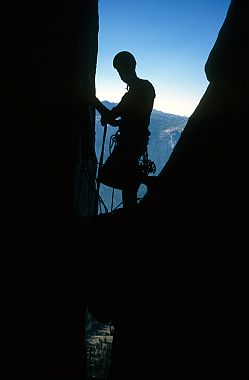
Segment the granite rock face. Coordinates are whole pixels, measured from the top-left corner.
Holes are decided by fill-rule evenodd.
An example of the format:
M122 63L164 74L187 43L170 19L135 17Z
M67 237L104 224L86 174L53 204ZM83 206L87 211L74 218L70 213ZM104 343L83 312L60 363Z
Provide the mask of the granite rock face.
M248 131L247 111L248 95L248 1L232 0L228 13L205 67L209 85L198 106L190 118L170 157L155 183L134 212L97 217L90 223L74 223L80 217L92 214L95 193L92 184L96 171L96 160L94 148L94 110L88 107L86 93L93 91L97 52L98 18L98 0L74 1L48 1L2 5L2 90L3 97L1 117L7 178L4 182L6 193L4 201L7 211L3 224L10 226L8 239L4 280L7 303L7 340L12 352L8 373L14 377L23 373L27 379L78 379L85 375L86 357L83 344L85 307L89 306L98 320L114 319L115 329L111 370L111 379L156 379L197 377L201 379L217 376L239 378L248 375L247 361L248 353L243 343L248 341L247 276L248 157L247 153ZM106 230L114 233L111 241L106 241Z
M8 227L6 250L9 254L4 254L6 298L7 323L10 328L6 329L6 340L11 353L10 362L6 370L9 377L16 377L22 374L28 379L83 379L85 372L84 331L84 315L86 303L86 265L84 254L89 247L77 244L72 238L74 220L92 213L95 196L93 183L96 174L95 139L95 111L87 104L87 94L95 91L95 75L98 44L98 0L45 1L5 2L1 5L1 94L1 123L5 173L3 184L6 213L3 217L3 225Z
M171 300L169 322L169 373L184 376L196 375L202 378L215 375L241 377L248 375L246 360L247 350L244 343L248 338L247 314L245 302L248 283L246 271L248 259L244 249L248 244L247 234L248 196L248 182L247 178L248 164L247 149L248 135L247 105L248 99L248 24L246 19L248 12L248 1L231 1L227 15L205 65L205 72L210 83L199 104L189 120L168 161L158 177L158 183L154 190L141 202L142 215L148 215L147 224L152 220L151 235L154 239L154 252L166 257L164 271L166 279L161 294L161 308L167 295Z
M95 75L98 45L98 1L74 0L70 5L65 1L57 1L29 2L25 5L14 3L3 6L2 43L4 53L2 62L3 68L3 88L2 114L8 124L4 129L7 133L11 130L12 135L17 137L10 142L12 155L16 152L16 174L19 173L18 161L23 175L28 174L23 182L25 187L33 186L36 207L41 207L37 212L47 212L49 217L63 217L67 219L70 215L91 215L94 193L91 181L95 179L96 161L94 148L95 140L95 112L87 103L87 94L95 91ZM12 144L18 139L17 147ZM28 166L29 173L24 172Z

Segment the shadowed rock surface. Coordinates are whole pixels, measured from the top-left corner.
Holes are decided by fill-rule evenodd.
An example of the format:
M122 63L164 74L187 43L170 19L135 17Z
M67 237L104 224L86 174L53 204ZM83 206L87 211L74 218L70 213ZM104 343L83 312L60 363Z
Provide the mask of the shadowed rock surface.
M120 273L114 281L116 293L114 308L117 314L113 346L112 379L126 379L132 373L135 378L199 378L243 378L248 376L247 358L248 324L248 313L246 304L248 283L247 267L248 189L248 159L247 155L248 133L247 107L248 97L248 58L246 54L248 47L248 28L247 23L248 1L232 1L223 25L205 66L205 72L210 83L199 104L189 120L169 159L159 175L157 183L139 204L136 215L119 214L99 219L95 225L104 240L104 230L113 232L112 244L107 249L113 253L114 271ZM131 347L128 337L131 329L144 340L138 348ZM144 334L148 325L154 326L151 334Z
M13 378L22 374L28 379L78 379L85 375L84 328L84 314L86 304L98 321L115 319L111 380L194 378L242 378L248 376L247 360L248 324L247 298L248 160L248 121L246 115L248 99L248 1L233 0L205 68L210 83L198 106L190 118L167 163L159 175L157 182L132 215L123 213L91 218L95 194L91 184L96 172L96 161L94 149L94 112L84 101L87 93L94 90L97 49L98 21L98 1L76 1L33 4L3 5L2 41L3 53L3 104L2 119L7 175L4 185L7 193L3 200L7 210L3 225L9 227L4 262L4 285L7 304L3 309L6 315L6 351L12 352L7 373ZM112 240L106 240L106 231L113 231ZM89 286L94 274L95 286ZM110 275L102 280L104 270ZM109 297L103 297L103 292L109 293Z
M90 249L82 241L78 247L72 236L75 219L92 213L95 194L91 181L95 180L96 166L94 143L95 112L86 102L86 94L94 90L97 53L98 23L98 0L48 1L30 2L4 2L1 6L1 68L2 82L1 123L4 160L7 175L3 182L5 193L3 197L6 211L2 219L4 228L8 227L3 257L5 298L6 304L3 308L6 319L4 351L10 355L6 364L5 376L12 379L22 377L29 379L83 379L86 372L86 354L84 344L84 321L87 298L87 258Z

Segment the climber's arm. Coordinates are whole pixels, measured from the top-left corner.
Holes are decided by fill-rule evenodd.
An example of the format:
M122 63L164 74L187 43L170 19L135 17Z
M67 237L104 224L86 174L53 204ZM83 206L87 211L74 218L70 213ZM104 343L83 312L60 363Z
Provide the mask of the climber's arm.
M101 123L102 125L109 124L115 127L118 127L120 124L120 120L118 119L119 115L117 111L108 109L97 97L94 97L92 103L101 115Z

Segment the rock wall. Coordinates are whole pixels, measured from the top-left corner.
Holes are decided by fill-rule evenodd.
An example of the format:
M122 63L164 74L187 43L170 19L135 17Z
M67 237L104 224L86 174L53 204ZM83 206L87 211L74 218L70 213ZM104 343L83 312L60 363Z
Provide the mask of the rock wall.
M20 162L20 170L22 174L29 165L27 176L23 182L25 187L32 187L35 192L33 201L40 209L36 212L43 212L47 209L48 216L54 218L58 215L66 218L70 215L91 215L94 195L94 181L96 169L96 160L94 147L95 139L95 111L84 102L85 94L94 90L98 42L98 1L75 0L69 5L67 1L41 2L29 2L25 5L14 3L3 7L4 22L2 35L4 51L3 60L3 116L8 124L4 130L11 130L16 139L12 139L11 144L18 140L18 144L15 148L18 158L15 162L15 176L19 171L17 166ZM63 208L70 204L68 211ZM18 198L19 189L15 192Z
M72 242L73 225L78 217L92 215L95 196L94 181L96 172L95 141L95 111L86 102L86 93L95 91L95 77L98 43L98 0L45 1L5 2L1 3L1 123L4 160L3 198L6 211L3 216L3 226L7 226L5 252L3 256L5 271L3 278L6 298L6 342L11 353L6 370L6 375L12 378L22 375L29 379L75 379L83 378L85 373L84 328L84 316L86 301L86 280L87 264L84 259L88 248L81 242L79 246Z
M134 214L121 214L93 219L93 223L74 225L75 217L91 214L95 196L87 177L94 178L96 169L94 146L94 111L86 106L83 94L93 90L96 64L98 23L97 0L74 1L1 4L3 18L2 27L2 109L1 113L4 161L7 177L2 183L6 193L2 199L7 210L3 224L9 226L4 255L4 276L6 327L6 346L12 354L6 370L12 378L23 373L27 379L81 378L85 373L85 354L83 342L85 305L89 306L98 320L115 319L115 327L111 379L180 378L192 376L204 378L248 375L246 350L243 344L248 340L247 283L247 227L248 203L247 158L248 124L246 116L248 83L248 28L247 24L248 2L244 0L232 0L227 16L206 65L206 71L210 84L189 121L170 158L158 178L158 182L145 197ZM94 287L89 288L89 268L94 269ZM106 230L114 232L112 242L106 241ZM108 273L102 283L102 272Z
M170 349L168 355L170 365L168 366L169 374L175 373L182 377L194 375L204 378L212 375L242 377L248 374L244 341L248 339L247 313L245 302L246 295L245 290L248 286L246 270L247 260L244 247L248 244L244 217L249 212L247 171L248 159L247 155L248 123L246 114L248 94L248 58L246 54L248 47L248 26L246 18L248 13L248 2L241 0L232 0L226 18L205 66L206 75L210 83L199 104L189 120L170 158L158 177L158 185L144 200L141 205L142 215L147 215L147 225L153 220L152 234L154 240L150 247L165 257L164 274L167 279L164 283L164 290L161 294L161 307L165 298L170 299L169 305L170 313L166 316L170 327L167 333ZM170 240L172 244L165 245Z

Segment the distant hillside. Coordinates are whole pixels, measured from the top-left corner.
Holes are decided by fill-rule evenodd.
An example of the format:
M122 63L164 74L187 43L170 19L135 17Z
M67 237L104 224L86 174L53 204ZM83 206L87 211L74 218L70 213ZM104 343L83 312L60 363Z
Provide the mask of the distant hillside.
M164 166L168 159L184 128L188 120L187 116L182 116L166 113L153 109L151 116L150 127L149 127L151 134L148 148L149 158L156 163L156 171L155 175L158 175ZM99 113L96 110L96 150L97 158L99 159L101 150L103 135L103 127L101 126ZM101 184L100 194L104 201L108 209L110 209L112 189L111 189ZM108 126L105 144L105 149L104 160L106 159L109 153L109 146L110 136L116 132L118 128ZM115 189L115 198L114 207L118 205L121 202L120 191ZM107 101L103 101L103 104L110 109L114 107L118 103L112 103ZM142 186L138 196L143 197L146 188Z

